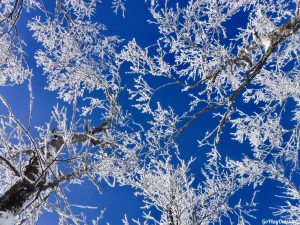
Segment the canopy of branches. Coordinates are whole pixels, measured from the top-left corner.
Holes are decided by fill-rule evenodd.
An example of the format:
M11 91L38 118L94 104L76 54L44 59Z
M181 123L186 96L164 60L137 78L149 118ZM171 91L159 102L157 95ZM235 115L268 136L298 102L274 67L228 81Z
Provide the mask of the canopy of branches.
M69 224L101 224L108 219L104 209L94 218L87 211L95 209L85 204L73 205L72 189L75 185L86 186L103 194L102 186L122 186L134 191L141 200L142 208L131 209L139 212L140 218L131 218L124 213L118 224L157 225L257 224L257 210L264 199L255 197L268 188L273 188L272 201L277 202L267 206L274 219L286 220L291 224L300 224L299 152L300 148L300 0L193 0L187 1L149 0L137 3L132 0L114 0L110 2L102 2L95 0L0 0L0 224L8 225L17 224L31 225L38 224L44 212L50 212L60 225ZM102 21L108 21L107 17L116 17L120 21L135 20L139 30L148 31L146 41L130 26L122 28L129 34L113 32ZM47 107L51 104L52 112L48 112L38 99L45 95L47 100L55 93ZM133 10L135 4L142 5L147 12L142 19ZM100 11L109 4L110 12Z

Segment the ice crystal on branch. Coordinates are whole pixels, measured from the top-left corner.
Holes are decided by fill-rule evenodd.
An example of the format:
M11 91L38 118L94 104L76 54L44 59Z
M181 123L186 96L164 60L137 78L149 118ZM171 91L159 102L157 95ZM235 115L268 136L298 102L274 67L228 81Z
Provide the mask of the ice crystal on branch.
M269 209L278 217L299 225L299 164L300 122L299 37L300 24L299 1L272 0L264 1L243 0L239 1L217 0L163 1L151 0L144 3L152 17L148 18L150 26L156 27L159 37L151 37L149 46L143 46L139 36L132 33L132 40L122 40L119 36L110 35L98 17L98 0L57 0L52 2L25 0L1 0L0 5L0 85L20 87L27 79L29 84L29 118L24 123L24 108L20 116L5 98L0 94L0 224L37 224L44 211L57 215L59 224L98 224L105 215L104 210L93 220L84 210L95 210L91 205L75 204L66 192L72 190L72 185L85 185L88 181L99 193L103 193L102 184L113 188L117 185L132 188L143 202L139 218L124 217L123 223L172 225L209 224L253 224L257 206L255 197L261 186L268 185L267 180L275 181L279 187L274 198L280 196L285 202ZM42 70L47 81L44 88L55 93L55 105L44 125L36 124L34 111L44 109L34 102L35 83L43 83L35 64ZM110 6L116 15L119 11L125 16L125 0L113 0ZM24 51L26 44L33 47L34 56ZM242 147L236 149L225 149L230 142ZM19 24L28 26L23 28L26 38L19 34ZM196 153L192 146L197 142L202 153ZM128 73L133 77L132 81L126 77Z

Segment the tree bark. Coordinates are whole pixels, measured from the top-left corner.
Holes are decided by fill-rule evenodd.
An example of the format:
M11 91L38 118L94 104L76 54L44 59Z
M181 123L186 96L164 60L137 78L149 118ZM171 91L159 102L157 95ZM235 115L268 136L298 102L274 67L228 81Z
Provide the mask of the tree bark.
M6 191L0 198L0 211L9 211L16 215L20 212L21 209L25 207L28 200L33 199L39 194L39 192L47 189L60 184L60 180L56 180L50 185L46 184L47 171L42 172L41 164L41 160L36 154L30 158L29 164L25 167L25 171L22 179L19 180ZM84 142L90 140L94 146L101 143L97 140L92 140L89 134L96 134L104 131L107 127L113 120L109 119L98 126L88 133L81 133L73 134L71 138L71 143L77 143ZM62 137L55 135L54 134L54 138L47 144L47 147L54 147L57 152L62 148L65 143ZM44 152L45 146L38 151Z

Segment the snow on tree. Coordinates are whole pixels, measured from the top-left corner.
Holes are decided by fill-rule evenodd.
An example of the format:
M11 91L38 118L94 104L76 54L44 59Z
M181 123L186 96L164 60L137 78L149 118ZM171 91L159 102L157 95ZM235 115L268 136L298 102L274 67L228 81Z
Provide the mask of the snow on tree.
M132 187L144 202L141 219L124 217L122 223L174 225L205 224L222 223L226 218L233 224L251 224L250 220L255 218L255 194L267 179L279 182L285 204L275 207L274 214L295 224L300 224L300 189L295 181L298 177L299 169L300 124L299 35L300 24L299 1L258 1L191 0L185 3L153 0L146 1L151 16L150 23L158 28L160 37L148 47L140 46L136 38L126 43L121 37L105 35L106 26L95 21L97 0L57 0L49 4L42 1L20 0L1 0L0 5L0 86L16 86L28 81L30 117L28 122L16 117L8 101L1 95L0 134L0 224L36 224L43 211L55 212L59 217L59 224L87 224L85 215L75 215L65 192L68 184L83 184L89 179L100 193L103 181L112 187L116 184ZM24 42L16 27L25 13L33 17L26 21L28 28L39 47L34 54L36 64L42 69L47 79L46 89L57 93L57 98L64 102L54 106L51 117L42 127L32 124L33 99L31 79L35 74L26 61L26 53L23 49ZM181 156L182 152L192 150L178 144L178 138L205 114L212 113L214 127L198 137L199 148L210 149L200 174L190 174L190 166L197 160L193 158L187 162ZM237 160L230 159L220 148L220 141L223 137L222 132L231 132L231 141L247 142L252 152ZM167 107L153 99L160 99L159 91L168 88L177 89L189 99L182 104L183 112L178 112L175 105ZM147 118L145 122L141 122L123 108L118 95L127 91L138 113ZM129 72L135 74L134 85L121 83L120 66L128 62L131 66ZM114 0L111 7L116 14L120 11L126 20L126 1ZM230 199L249 186L251 190L250 199L242 199L233 205ZM241 14L248 18L238 25L233 21ZM92 221L97 224L106 213L102 212L100 216ZM253 105L253 110L246 110L246 105ZM163 84L157 86L154 82L163 80ZM199 183L195 176L204 177ZM50 201L51 196L55 196L55 201ZM159 216L152 214L159 211Z
M137 100L136 108L145 113L153 114L154 107L151 107L151 100L158 95L156 90L171 86L190 96L190 100L186 111L180 115L172 138L175 140L205 113L212 111L217 121L217 125L198 140L200 148L206 146L211 149L208 160L208 166L220 167L224 169L228 167L227 163L222 163L226 157L219 150L218 144L225 126L231 126L232 139L241 142L249 142L252 150L252 156L247 156L240 162L234 163L243 171L255 165L260 164L259 170L255 169L253 175L253 181L261 176L281 182L284 191L282 195L287 199L287 205L279 207L277 213L282 214L284 218L296 224L300 222L297 213L299 205L299 187L294 183L298 173L299 129L299 77L298 47L300 22L298 1L225 1L190 1L186 4L182 3L174 4L168 1L163 2L152 0L149 9L153 17L150 22L158 27L160 35L157 42L146 48L140 47L135 39L129 42L120 55L123 60L131 62L131 72L139 75L135 87L130 89L131 96ZM242 14L247 16L244 24L233 28L237 16ZM165 83L155 87L153 80L163 78ZM287 109L292 114L287 120L283 114ZM245 108L246 104L254 106L254 112ZM244 217L239 220L241 224L245 223ZM290 125L286 126L286 120L292 121ZM210 170L212 174L217 173L216 169ZM229 172L235 174L230 166ZM225 214L233 209L226 209ZM235 36L231 30L236 29ZM240 182L236 179L236 185Z

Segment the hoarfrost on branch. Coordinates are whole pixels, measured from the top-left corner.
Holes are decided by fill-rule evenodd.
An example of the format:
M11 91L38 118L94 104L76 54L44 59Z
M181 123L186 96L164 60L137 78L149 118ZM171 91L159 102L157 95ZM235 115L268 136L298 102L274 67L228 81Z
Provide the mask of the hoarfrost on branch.
M282 192L278 195L286 200L284 204L272 208L274 214L295 224L300 224L300 188L295 181L299 176L300 123L299 34L300 24L299 1L272 0L264 1L191 0L185 3L178 2L150 0L145 2L151 15L149 24L158 28L159 38L147 47L139 45L139 39L125 40L120 37L107 35L105 25L95 22L97 7L101 7L100 1L90 0L57 0L50 6L42 1L22 0L1 0L0 6L0 86L16 86L29 83L29 123L18 118L7 100L0 95L1 108L0 121L0 224L36 224L43 211L55 212L59 219L59 224L88 224L85 214L74 214L73 208L93 209L93 207L70 203L65 193L68 189L68 184L84 184L88 179L101 194L101 184L106 183L112 187L116 185L131 187L144 200L140 218L128 218L127 214L122 221L124 225L137 224L184 225L221 223L226 219L233 224L250 224L255 217L255 195L266 180L274 180L279 183ZM53 108L51 116L42 127L31 124L34 108L32 77L37 76L27 62L28 58L23 49L26 43L18 31L18 25L26 13L34 16L26 21L28 30L39 47L35 51L35 63L42 69L47 80L46 90L56 92L59 102ZM197 159L184 160L182 154L193 150L179 144L179 139L196 124L198 135L199 149L209 149L199 174L191 174L190 169ZM230 140L249 145L250 152L235 161L223 153L220 143L224 138L224 132L230 133ZM179 105L165 104L162 94L165 89L177 90L187 100ZM130 65L130 72L135 76L133 84L122 84L120 67L125 63ZM116 15L120 10L126 20L126 1L114 0L111 6ZM204 132L199 119L205 114L210 114L212 123L209 129ZM127 92L133 114L124 109L119 95ZM235 202L229 201L245 189L251 193L250 198ZM104 209L92 222L97 225L105 215ZM236 21L242 14L245 18L241 26ZM55 196L55 201L50 201L51 196ZM139 118L146 118L142 123Z

